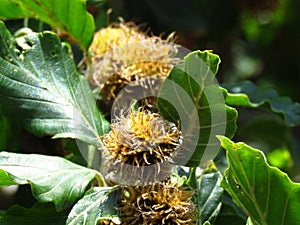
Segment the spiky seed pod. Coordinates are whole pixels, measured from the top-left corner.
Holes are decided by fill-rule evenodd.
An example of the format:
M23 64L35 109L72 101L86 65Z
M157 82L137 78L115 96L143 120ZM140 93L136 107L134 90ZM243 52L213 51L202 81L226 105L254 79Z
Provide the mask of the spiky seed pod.
M89 49L92 54L92 64L88 68L88 75L92 83L98 86L102 87L106 79L116 71L117 66L116 64L117 62L111 54L115 52L117 48L128 45L145 40L147 38L145 34L139 31L139 28L133 23L114 23L105 28L100 29L99 31L95 33L93 41ZM115 57L118 59L120 56Z
M112 221L108 219L104 219L100 221L99 225L118 225Z
M127 183L136 184L139 182L145 184L159 180L164 179L169 176L172 165L172 158L176 156L176 151L181 142L181 136L180 129L173 124L165 120L157 113L153 113L147 110L140 108L137 112L131 111L128 116L122 116L111 124L111 130L109 134L103 136L104 147L103 151L106 159L106 163L104 163L104 173L108 181L118 179L126 180Z
M93 55L99 57L103 56L106 52L117 47L129 44L138 41L140 41L145 39L145 35L141 32L139 31L137 26L132 23L126 23L128 24L120 23L114 23L112 24L106 28L101 29L97 32L95 33L93 42L92 43L89 50L90 50Z
M137 62L127 66L124 66L124 68L113 75L108 79L105 85L101 91L102 95L107 96L107 99L114 99L118 93L117 91L114 91L114 93L109 93L109 90L120 90L122 88L121 85L125 86L135 81L140 81L144 78L148 78L153 77L154 79L157 77L166 78L172 69L173 65L159 61L146 61L142 62ZM143 84L143 82L137 82L137 85L141 85L148 89L154 87L149 87Z
M107 80L114 74L117 73L127 67L139 62L158 61L163 63L172 64L179 60L175 57L179 47L173 43L173 33L165 40L163 40L159 37L149 37L138 31L138 27L133 25L129 26L121 23L118 27L114 28L110 27L101 30L95 34L93 43L90 48L91 52L93 52L92 63L89 67L89 72L88 72L91 82L102 88ZM118 85L119 81L115 84Z
M130 197L124 196L122 201L118 208L121 214L120 216L123 224L138 225L155 225L159 224L168 225L193 225L197 224L196 209L195 205L192 200L194 193L194 191L186 187L180 186L179 188L178 183L171 183L169 179L168 181L140 187L132 187L130 193Z
M149 107L156 108L156 100L155 96L157 96L161 85L163 80L167 77L171 70L173 66L171 64L165 63L158 61L147 61L143 62L138 62L128 66L123 69L109 78L101 90L101 94L102 98L100 101L101 106L104 111L112 111L112 106L117 96L118 96L119 100L123 101L135 99L138 97L143 97L144 99L141 105ZM136 96L138 92L139 96ZM121 92L122 88L124 90Z

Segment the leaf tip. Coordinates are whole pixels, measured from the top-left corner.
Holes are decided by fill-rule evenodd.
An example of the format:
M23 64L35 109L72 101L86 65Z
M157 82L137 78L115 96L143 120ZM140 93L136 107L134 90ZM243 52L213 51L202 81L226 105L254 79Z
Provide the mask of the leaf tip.
M239 149L241 147L237 147L237 145L241 144L239 143L235 143L225 136L217 135L216 134L216 138L221 142L221 146L227 151Z
M216 137L221 143L222 147L225 147L223 145L224 143L228 143L231 142L230 139L225 136L221 135L216 135Z

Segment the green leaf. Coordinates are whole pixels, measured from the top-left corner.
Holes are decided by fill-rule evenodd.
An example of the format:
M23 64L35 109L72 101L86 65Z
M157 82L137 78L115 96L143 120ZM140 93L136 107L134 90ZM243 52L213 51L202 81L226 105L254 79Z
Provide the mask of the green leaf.
M198 189L198 204L200 215L201 222L203 223L206 221L213 223L215 219L218 215L222 204L223 190L223 189L220 185L222 178L222 176L220 172L216 170L212 162L212 164L204 171L199 180Z
M14 177L11 175L10 175L5 171L1 169L0 170L0 187L5 186L7 186L17 184L24 184L27 182L20 180L19 180L15 177Z
M82 147L78 145L78 141L73 139L63 139L61 140L62 148L64 149L68 152L72 152L64 157L66 158L66 159L74 163L87 167L87 161L85 160L86 156L83 156L83 154L81 154L89 151L81 151ZM93 166L92 168L94 168ZM99 158L98 159L99 161Z
M96 175L96 171L72 163L60 157L47 156L32 154L21 154L2 152L0 154L0 173L6 172L6 175L2 177L0 183L4 183L5 185L16 184L30 184L34 197L41 203L53 202L55 205L58 211L60 211L73 205L84 193L89 183Z
M13 119L14 118L9 118L0 114L0 149L2 150L6 149L15 150L19 148L19 136L21 132L21 127L17 125Z
M96 187L89 190L83 198L76 203L71 211L67 220L66 225L96 225L100 219L111 219L118 224L119 219L115 207L120 198L120 190L116 187Z
M191 158L185 164L190 167L197 166L202 162L213 159L216 155L220 147L220 144L215 136L221 134L230 137L234 135L236 128L236 124L237 114L236 110L230 107L226 106L223 94L215 80L215 76L217 72L220 61L219 57L210 51L196 51L185 56L183 63L175 66L172 70L167 78L162 85L158 98L158 107L161 114L167 119L175 123L179 121L183 135L183 142L182 147L184 156ZM183 162L177 162L178 165Z
M67 218L67 212L62 212L58 213L55 209L55 207L51 204L36 204L31 208L27 208L17 205L13 206L5 213L1 215L0 213L0 225L6 225L10 224L17 225L24 225L41 224L41 220L43 225L64 225Z
M86 78L82 76L76 71L76 67L70 55L69 50L65 45L62 45L59 39L55 34L48 32L39 34L33 33L27 36L14 39L1 21L0 23L0 107L2 112L22 122L22 125L28 130L38 136L47 135L55 135L54 138L67 138L65 137L77 138L88 143L95 145L100 145L99 137L108 130L109 126L107 122L97 109L95 101Z
M29 12L22 7L16 2L9 0L1 0L0 14L0 18L1 20L10 19L19 19L29 17L31 16L30 12Z
M291 99L287 97L283 97L279 96L277 92L273 89L269 88L259 88L249 81L245 81L235 84L222 84L223 90L226 94L226 103L230 105L243 106L253 108L257 108L261 107L266 108L279 115L284 118L285 123L289 126L293 126L300 125L300 103L293 103Z
M1 0L0 15L0 20L15 19L26 18L28 17L37 18L55 28L60 32L66 32L72 39L76 41L83 50L87 51L88 48L93 38L94 31L95 29L94 20L91 14L86 11L86 1L82 0L63 0L65 1L57 0Z
M300 224L300 217L299 213L300 203L300 184L293 183L286 174L274 167L269 166L266 161L265 157L262 152L243 143L235 143L229 140L228 138L219 136L222 146L227 150L227 158L229 162L229 166L225 173L221 184L232 197L234 202L251 218L252 224L269 225L295 225Z
M236 210L235 205L230 204L226 202L222 202L222 205L219 214L214 223L214 225L222 225L226 224L235 225L241 225L246 223L246 219L242 217L238 211Z

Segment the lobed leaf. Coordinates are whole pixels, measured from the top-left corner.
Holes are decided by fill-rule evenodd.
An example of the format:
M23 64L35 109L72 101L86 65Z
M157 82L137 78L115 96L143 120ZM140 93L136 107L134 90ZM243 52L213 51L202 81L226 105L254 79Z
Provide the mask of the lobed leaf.
M96 187L89 190L82 199L77 202L72 209L67 220L66 225L97 225L100 219L110 219L115 220L116 224L120 224L119 221L115 207L120 198L120 193L117 187Z
M6 28L4 24L0 21L0 111L12 117L16 120L21 122L26 129L38 136L47 135L55 135L54 138L77 138L85 142L98 146L100 143L99 137L109 129L109 124L100 113L96 106L95 100L85 77L81 76L77 71L74 63L66 46L62 45L58 37L51 32L35 33L15 39Z
M95 29L94 20L91 14L86 11L86 0L63 0L65 1L57 0L1 0L0 15L1 20L13 19L17 19L31 17L40 19L42 21L47 23L61 32L65 32L74 40L78 43L83 50L87 51L88 48L93 38L94 30Z
M248 81L244 81L236 84L222 84L222 88L225 93L226 97L226 103L230 105L243 106L253 108L257 108L261 107L266 108L279 115L284 118L285 123L289 126L295 126L300 125L300 103L293 103L291 99L287 97L283 97L279 96L277 92L273 89L269 88L259 88L255 86L252 82Z
M286 174L274 167L269 166L266 161L265 157L262 152L243 143L234 143L227 138L218 136L224 149L226 149L229 166L225 173L221 184L232 197L234 202L249 216L248 224L273 225L295 225L300 224L300 216L298 212L300 207L300 184L293 183Z
M231 137L235 134L237 114L236 110L226 105L223 94L218 85L215 78L220 60L218 56L209 51L196 51L185 56L183 63L175 66L172 70L167 78L162 85L159 95L158 106L160 113L167 119L175 123L180 121L183 137L183 143L181 147L186 158L189 157L189 161L184 164L191 167L197 166L202 162L213 159L216 155L220 147L219 143L215 136L221 134ZM177 162L177 164L183 164L183 162Z
M47 156L32 154L22 154L2 152L0 154L0 174L4 174L4 176L0 176L0 184L4 185L19 184L30 184L34 197L41 203L53 202L55 205L57 210L60 211L73 205L84 193L89 183L96 175L96 171L80 166L60 157Z

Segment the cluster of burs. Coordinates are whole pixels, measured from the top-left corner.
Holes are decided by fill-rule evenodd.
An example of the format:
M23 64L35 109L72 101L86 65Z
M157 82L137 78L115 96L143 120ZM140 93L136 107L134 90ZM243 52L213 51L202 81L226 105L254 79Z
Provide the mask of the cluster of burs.
M185 224L189 225L197 223L196 208L193 201L194 191L182 182L178 182L180 178L173 175L176 164L175 158L180 156L178 151L183 139L180 129L180 121L176 124L169 122L162 117L157 109L157 96L160 86L175 65L180 62L178 55L179 47L175 42L174 33L165 38L150 35L146 32L142 32L140 28L134 24L121 22L112 24L95 33L94 40L90 47L91 61L88 71L90 82L101 91L99 103L101 109L111 121L110 132L101 137L103 145L100 149L103 155L103 161L102 172L108 185L120 185L122 189L122 198L115 206L119 213L121 220L103 219L99 224L158 225L156 224L177 225Z

